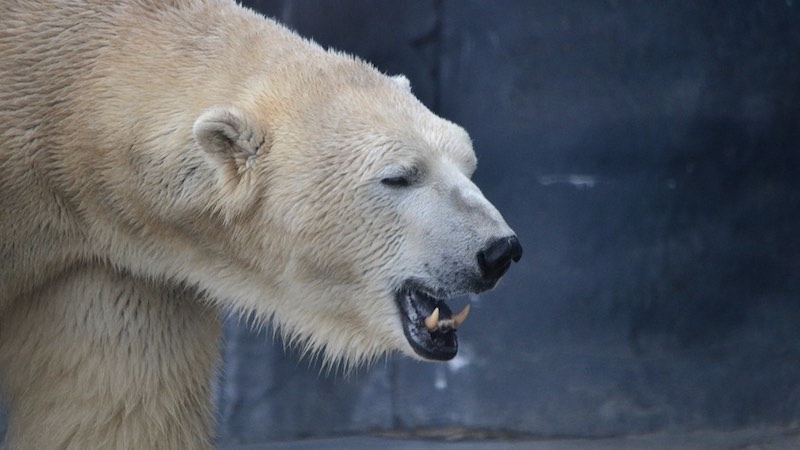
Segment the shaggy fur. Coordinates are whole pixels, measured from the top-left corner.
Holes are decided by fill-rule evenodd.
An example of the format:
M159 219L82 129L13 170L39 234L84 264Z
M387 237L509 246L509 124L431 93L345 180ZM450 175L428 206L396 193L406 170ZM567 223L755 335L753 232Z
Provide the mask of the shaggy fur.
M469 291L460 278L475 271L475 252L492 237L509 235L512 231L469 179L476 165L469 138L461 128L430 113L412 96L406 78L384 76L362 61L324 49L227 0L34 1L6 0L0 14L0 387L9 410L8 448L203 448L212 442L211 382L217 361L218 317L221 309L271 322L292 342L329 363L351 367L397 350L416 357L403 334L394 295L404 279L423 279L432 290L452 296ZM387 187L380 180L396 176L413 177L408 188Z

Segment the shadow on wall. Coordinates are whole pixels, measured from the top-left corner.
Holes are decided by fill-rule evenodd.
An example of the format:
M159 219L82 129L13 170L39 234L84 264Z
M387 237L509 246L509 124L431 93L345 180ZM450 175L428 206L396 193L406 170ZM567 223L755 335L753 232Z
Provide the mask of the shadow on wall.
M571 168L574 179L541 175L537 177L541 189L551 188L551 193L534 194L548 208L549 219L533 214L520 220L536 224L540 231L562 230L564 235L579 236L584 245L574 244L559 251L575 252L569 257L586 260L594 255L607 255L604 263L623 268L608 281L608 291L596 294L629 313L630 343L639 351L663 346L679 349L701 348L736 333L752 315L774 312L779 316L796 318L796 296L800 289L800 240L795 238L800 216L800 179L797 172L800 167L800 127L793 125L800 115L800 107L776 109L769 120L754 123L734 118L701 116L689 120L664 117L650 123L604 124L586 132L577 145L563 150L560 158L576 162ZM612 184L629 188L609 197L599 205L584 202L576 192L593 188L619 190ZM631 129L660 130L644 141L658 142L646 150L631 144ZM556 217L552 202L572 203L572 215ZM567 196L554 191L558 182L578 190Z
M755 314L776 313L785 325L797 324L800 314L796 307L796 293L800 291L797 275L800 271L800 241L796 237L800 216L800 208L790 206L800 204L800 182L795 169L800 166L800 152L788 146L800 142L798 127L789 122L797 120L797 110L775 112L775 119L760 130L753 132L748 129L765 125L719 119L702 119L689 126L684 147L670 149L664 181L676 191L667 198L651 197L655 209L664 211L664 223L654 229L653 247L642 252L648 260L630 259L637 271L630 289L641 294L644 301L634 304L630 337L640 350L652 344L654 339L674 340L670 344L686 348L707 346L740 329L747 318Z

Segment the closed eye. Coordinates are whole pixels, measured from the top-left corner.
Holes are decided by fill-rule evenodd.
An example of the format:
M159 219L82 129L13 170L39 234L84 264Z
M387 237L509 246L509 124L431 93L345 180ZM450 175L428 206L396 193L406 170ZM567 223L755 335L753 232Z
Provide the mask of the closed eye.
M394 176L381 179L381 183L387 186L394 187L407 187L411 184L409 178L406 176Z
M397 189L414 187L420 183L424 174L424 170L420 164L405 164L401 165L397 164L386 167L378 174L381 184L388 187Z

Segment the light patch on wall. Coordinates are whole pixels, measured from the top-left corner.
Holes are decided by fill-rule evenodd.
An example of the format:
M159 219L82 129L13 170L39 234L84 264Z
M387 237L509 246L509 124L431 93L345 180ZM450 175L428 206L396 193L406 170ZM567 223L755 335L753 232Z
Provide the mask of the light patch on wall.
M437 390L442 390L446 389L448 384L447 379L447 374L443 365L437 365L435 373L435 377L434 386Z
M592 188L596 186L598 182L597 176L582 174L550 174L548 175L541 175L537 177L537 181L544 186L549 186L559 184L568 184L578 188Z
M457 372L469 365L470 365L471 361L468 355L468 352L464 350L463 345L461 351L451 360L447 362L447 366L451 372Z
M463 344L459 350L458 354L451 360L444 364L437 364L435 369L434 382L434 386L436 390L445 390L448 386L448 377L449 373L455 373L460 371L471 364L472 361L468 355L471 353Z

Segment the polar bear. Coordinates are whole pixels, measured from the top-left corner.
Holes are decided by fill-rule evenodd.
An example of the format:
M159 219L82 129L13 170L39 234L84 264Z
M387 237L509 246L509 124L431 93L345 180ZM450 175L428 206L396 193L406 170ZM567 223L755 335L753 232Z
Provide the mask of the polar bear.
M68 0L60 2L5 1L0 24L0 384L9 415L8 448L204 448L212 445L213 416L210 387L217 366L220 313L249 315L273 324L287 340L335 366L349 368L395 351L424 360L450 360L457 352L456 330L468 312L451 313L447 298L491 289L523 250L515 234L470 179L477 162L465 130L431 113L412 94L405 78L385 76L357 58L325 49L228 0Z

